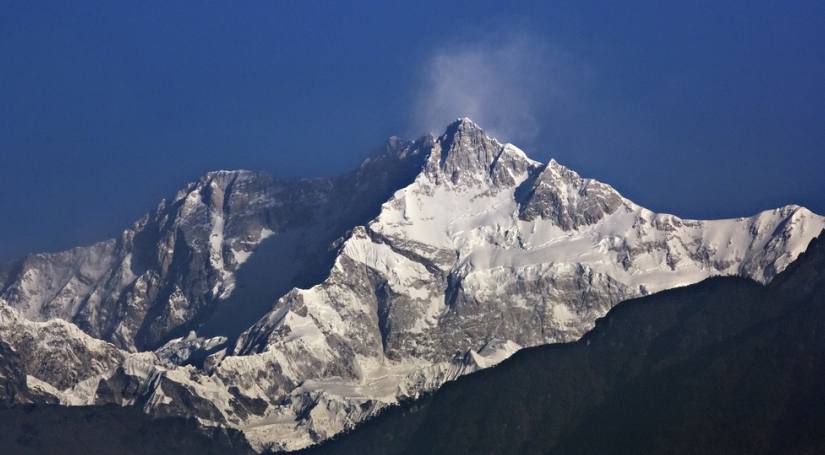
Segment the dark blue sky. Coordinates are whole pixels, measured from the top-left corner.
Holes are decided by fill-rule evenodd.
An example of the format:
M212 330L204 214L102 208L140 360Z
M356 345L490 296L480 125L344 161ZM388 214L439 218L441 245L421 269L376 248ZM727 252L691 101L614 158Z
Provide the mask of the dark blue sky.
M262 169L278 176L326 176L349 169L390 135L416 136L465 114L544 161L552 157L584 174L610 183L629 198L652 209L701 218L741 216L788 203L802 204L825 214L825 1L658 2L459 2L355 2L270 1L262 2L37 2L0 0L0 258L88 243L115 235L166 196L207 170L222 168Z

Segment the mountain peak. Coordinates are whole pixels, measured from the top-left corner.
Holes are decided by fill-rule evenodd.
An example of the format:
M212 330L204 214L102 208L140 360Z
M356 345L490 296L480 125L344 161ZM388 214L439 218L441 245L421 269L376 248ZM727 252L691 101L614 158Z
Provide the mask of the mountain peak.
M438 182L448 181L455 185L460 183L475 185L490 181L496 186L513 186L530 167L537 164L515 147L506 145L487 135L481 127L469 118L465 117L456 120L447 126L446 130L436 141L427 166L427 173Z
M614 212L622 203L622 196L610 186L595 180L583 178L576 172L551 159L524 189L526 196L520 202L520 218L526 221L531 221L537 218L553 220L564 231L595 223L605 216Z
M448 129L453 126L457 128L469 129L473 129L481 131L482 129L477 123L468 117L460 117L453 121L448 127Z
M441 138L448 139L452 144L456 139L467 138L475 139L477 141L487 140L498 144L498 141L494 138L489 137L479 125L467 117L457 119L449 124Z

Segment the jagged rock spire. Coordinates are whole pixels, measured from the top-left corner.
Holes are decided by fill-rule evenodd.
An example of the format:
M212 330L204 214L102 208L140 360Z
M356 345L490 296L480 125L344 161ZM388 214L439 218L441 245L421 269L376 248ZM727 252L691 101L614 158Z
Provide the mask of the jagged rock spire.
M427 173L437 182L448 182L454 185L477 185L491 181L495 186L514 186L518 178L530 168L537 164L528 158L521 151L511 144L503 144L486 134L483 129L467 117L456 120L450 124L442 135L437 139L427 165Z

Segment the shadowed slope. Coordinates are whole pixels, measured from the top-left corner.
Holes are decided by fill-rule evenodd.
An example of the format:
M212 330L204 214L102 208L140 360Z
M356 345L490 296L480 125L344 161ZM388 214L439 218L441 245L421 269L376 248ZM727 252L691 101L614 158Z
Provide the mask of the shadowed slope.
M21 408L0 410L0 452L8 454L28 455L43 454L79 455L96 454L114 454L133 455L171 453L179 455L197 454L214 455L230 453L245 454L253 453L237 431L218 429L203 430L199 428L194 420L178 418L153 419L134 408L112 406L82 407L30 406Z

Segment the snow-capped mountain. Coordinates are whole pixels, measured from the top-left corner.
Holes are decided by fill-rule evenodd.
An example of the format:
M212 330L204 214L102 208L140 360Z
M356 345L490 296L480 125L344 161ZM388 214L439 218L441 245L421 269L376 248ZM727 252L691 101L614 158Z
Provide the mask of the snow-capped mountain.
M246 279L238 297L269 303L293 287L314 279L331 259L329 245L354 225L364 223L376 214L379 206L399 185L411 180L423 157L416 155L420 146L392 138L382 153L362 165L358 170L340 178L279 181L261 173L246 171L213 171L179 192L171 202L162 201L154 212L146 215L118 238L59 253L30 255L16 268L0 296L30 319L40 321L57 318L72 322L91 335L132 351L154 349L174 337L206 324L209 332L224 333L224 325L235 325L237 333L249 326L261 314L232 300L238 281ZM243 267L261 242L271 237L263 254L255 256L253 265L265 269L265 274ZM210 320L216 311L221 324Z
M494 365L522 347L577 339L614 305L625 299L696 282L713 275L743 275L765 283L791 263L825 226L825 219L799 206L788 206L740 219L697 221L652 212L622 197L610 186L581 176L556 162L538 163L512 144L501 144L468 119L459 119L440 138L426 137L413 142L390 139L384 152L366 162L356 171L341 178L281 182L247 171L210 173L113 240L61 253L30 256L9 274L0 294L0 344L18 352L27 383L18 386L21 402L47 396L66 404L115 403L140 406L149 414L196 416L204 425L226 425L241 429L255 448L294 449L330 437L400 400L435 388L460 375ZM85 360L42 370L35 363L62 357Z

